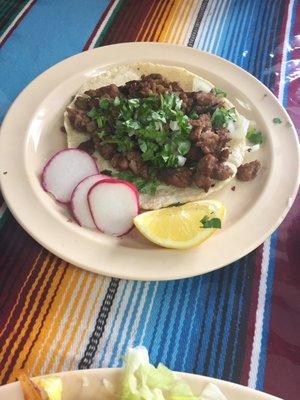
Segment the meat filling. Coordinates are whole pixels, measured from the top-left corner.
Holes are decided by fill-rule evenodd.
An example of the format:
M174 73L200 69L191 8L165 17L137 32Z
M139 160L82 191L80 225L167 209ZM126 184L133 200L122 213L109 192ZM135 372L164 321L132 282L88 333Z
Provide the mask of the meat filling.
M171 82L159 74L142 75L141 80L133 80L120 87L114 84L86 91L83 95L75 99L73 108L66 108L71 125L80 132L90 135L90 139L80 144L79 148L85 150L91 154L96 149L104 159L109 160L113 168L119 171L127 171L146 180L153 178L153 171L159 180L169 185L184 188L195 185L207 192L218 181L226 180L234 173L226 163L230 154L228 143L230 139L230 133L225 127L219 128L212 123L212 115L217 107L224 107L223 101L212 91L208 93L202 91L194 92L185 92L178 82ZM159 99L173 93L177 95L177 100L181 111L185 117L189 127L187 134L190 143L183 158L184 166L162 168L149 164L137 142L128 152L118 145L103 139L103 128L105 135L114 135L119 113L118 109L109 106L123 99L140 99L134 101L148 101L147 97ZM252 180L257 174L261 164L257 161L239 166L237 175L238 179L245 181ZM101 115L97 114L101 100L109 104L101 109ZM102 127L105 120L105 128Z
M237 175L237 179L241 180L242 181L249 181L255 178L256 177L261 166L261 163L257 160L247 163L244 164L238 167Z

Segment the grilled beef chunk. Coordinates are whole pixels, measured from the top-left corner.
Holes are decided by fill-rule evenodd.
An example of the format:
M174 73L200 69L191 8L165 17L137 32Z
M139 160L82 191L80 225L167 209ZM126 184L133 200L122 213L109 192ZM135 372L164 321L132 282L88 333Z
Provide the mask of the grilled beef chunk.
M86 94L93 98L97 97L97 98L101 97L114 98L120 95L119 87L114 84L111 84L106 86L98 88L93 90L93 89L86 91L85 94Z
M217 180L221 180L222 181L228 179L233 173L232 169L227 165L222 163L218 163L215 167L213 171L212 177Z
M115 153L117 154L114 154L110 161L111 161L111 164L115 169L123 171L127 170L129 168L129 164L128 160L126 156L120 153Z
M117 151L117 145L113 144L103 144L99 143L98 145L97 143L97 148L100 154L104 159L109 160L110 160Z
M212 177L213 172L217 166L218 162L218 160L215 156L211 154L207 154L198 162L197 167L197 172L201 173L199 174L201 175L209 177Z
M213 185L213 181L211 177L201 175L201 173L200 172L196 172L193 176L193 183L200 188L204 189L205 192L208 192L209 188Z
M127 82L125 85L120 87L121 92L126 96L135 97L148 97L154 95L161 94L169 92L180 92L183 90L177 82L170 82L164 78L159 74L151 74L149 75L142 75L141 80L135 80Z
M222 107L223 103L221 99L211 92L207 93L202 91L197 91L199 92L192 92L190 95L193 101L192 103L192 107L196 112L200 114L207 113L213 113L216 109L218 107Z
M168 184L183 188L190 186L192 182L192 172L186 167L179 167L177 168L168 168L164 169L159 172L159 179Z
M192 144L190 149L186 156L188 165L189 164L193 164L199 161L202 155L202 153L200 149L193 144Z
M95 150L95 146L93 141L94 140L90 139L89 140L82 142L77 148L86 152L91 155L92 154L93 154Z
M142 161L140 153L137 151L132 151L127 154L127 158L129 161L129 167L132 172L136 175L140 176L147 179L149 177L147 165Z
M218 151L218 155L217 155L220 162L224 162L227 161L230 153L229 148L226 148L222 149L219 153Z
M250 162L242 165L238 167L237 175L237 179L241 180L242 181L249 181L255 178L256 177L261 166L261 163L257 160Z
M81 132L94 133L97 129L97 125L95 121L88 117L84 111L82 110L67 108L68 115L72 126L77 130Z

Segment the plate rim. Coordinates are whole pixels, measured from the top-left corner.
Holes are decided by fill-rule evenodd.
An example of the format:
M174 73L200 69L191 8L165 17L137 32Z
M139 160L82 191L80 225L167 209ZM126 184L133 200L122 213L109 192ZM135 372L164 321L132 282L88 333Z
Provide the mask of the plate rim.
M105 46L82 52L67 58L54 65L39 75L23 89L14 101L8 111L3 121L0 131L0 144L3 143L0 147L0 169L1 167L1 160L4 149L4 136L3 132L7 129L6 124L14 110L15 106L25 93L29 92L34 85L40 80L44 79L46 75L68 61L73 60L78 57L83 57L87 52L91 54L102 51L106 48L131 47L166 47L175 49L179 48L196 53L201 56L201 54L218 59L227 64L232 68L241 71L242 74L246 74L251 80L256 82L276 103L284 114L287 121L292 125L291 129L295 140L298 145L296 146L298 151L295 152L295 161L299 167L299 144L296 130L290 117L285 109L278 101L275 95L261 82L247 71L220 56L196 49L180 45L164 43L142 42L137 43L132 42ZM9 195L6 190L5 176L0 172L0 183L3 196L10 210L20 225L39 243L48 250L64 260L86 270L107 276L115 277L123 279L128 279L154 281L180 279L202 274L221 268L228 265L228 261L216 264L212 267L197 272L191 271L192 272L184 271L175 274L169 273L160 276L154 276L140 272L137 274L109 271L107 267L100 267L95 268L85 264L79 263L72 257L55 249L55 246L49 244L35 234L22 220L21 212L14 207L13 201L8 199ZM232 263L249 253L265 241L271 233L275 231L286 216L292 205L296 197L298 191L300 176L300 171L298 167L298 173L294 178L294 192L289 194L290 202L287 206L281 213L281 217L269 227L262 236L237 255L231 258L230 263Z
M202 384L214 383L218 386L225 386L241 392L241 395L246 392L255 396L255 400L282 400L282 399L271 394L257 390L241 384L220 379L200 374L195 374L186 372L176 371L172 371L174 372L184 379L186 378L197 381L198 379ZM119 375L123 368L119 367L120 368L95 368L78 370L62 371L57 373L53 373L45 375L40 375L32 378L46 377L55 375L56 376L76 375L74 374L85 375L83 374L92 375L100 375L100 377L107 374L110 375L116 374ZM2 392L10 388L19 387L19 382L13 382L0 386L0 397ZM16 400L22 400L20 399L13 399Z

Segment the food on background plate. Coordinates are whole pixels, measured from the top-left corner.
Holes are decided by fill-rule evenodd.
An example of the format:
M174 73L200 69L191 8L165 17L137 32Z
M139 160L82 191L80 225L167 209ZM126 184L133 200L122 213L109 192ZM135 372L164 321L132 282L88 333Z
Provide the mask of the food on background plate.
M101 400L106 393L106 398L113 398L117 400L226 400L225 395L221 391L218 386L210 382L203 388L200 394L193 393L188 383L177 374L160 363L156 368L149 361L149 357L146 348L140 346L133 348L129 348L124 359L124 366L122 372L120 384L103 379L100 383L103 389L99 395L94 389L93 384L89 382L88 375L74 376L71 388L71 384L64 383L64 379L58 376L53 375L37 378L30 378L23 372L19 375L19 379L25 400ZM74 387L78 388L74 394Z
M134 218L134 223L138 230L147 238L151 241L163 247L181 249L187 249L200 244L209 238L216 230L221 228L226 212L224 205L221 202L213 200L202 200L202 201L187 203L185 205L150 211L139 215Z
M114 68L91 79L83 85L65 112L64 121L69 147L84 149L96 157L100 171L130 181L136 185L140 193L140 204L143 209L156 209L180 202L184 203L201 199L225 186L233 179L242 163L247 149L246 136L248 129L252 131L252 138L257 137L254 125L238 112L226 97L226 93L216 88L209 82L183 68L149 63L138 63Z

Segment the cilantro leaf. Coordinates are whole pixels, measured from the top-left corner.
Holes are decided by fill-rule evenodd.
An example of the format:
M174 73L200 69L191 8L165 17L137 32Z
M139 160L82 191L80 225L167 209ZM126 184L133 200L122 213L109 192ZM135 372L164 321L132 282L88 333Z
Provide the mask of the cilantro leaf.
M227 93L220 88L215 87L212 89L212 93L213 93L218 97L227 97Z
M263 140L262 133L257 131L255 128L250 128L252 129L249 129L246 135L246 137L251 143L256 144L262 144L263 142Z
M129 171L123 171L115 173L113 173L113 176L118 178L132 182L137 188L140 193L149 194L154 195L159 184L159 182L157 179L149 180L145 180L144 178L135 176L132 172L128 170Z
M218 128L227 126L228 122L231 121L237 121L235 108L227 109L223 107L218 107L215 111L212 116L212 121L214 125L214 126Z
M218 218L209 218L208 216L204 216L201 220L200 223L202 224L201 228L213 228L220 229L221 227L221 220Z
M104 98L103 98L99 100L99 107L106 110L107 109L108 109L110 105L110 101L108 99Z
M189 117L189 118L195 120L196 118L197 120L199 116L197 112L193 110L190 114Z
M273 123L276 124L281 124L282 122L280 118L279 117L275 117L274 119L273 117Z

